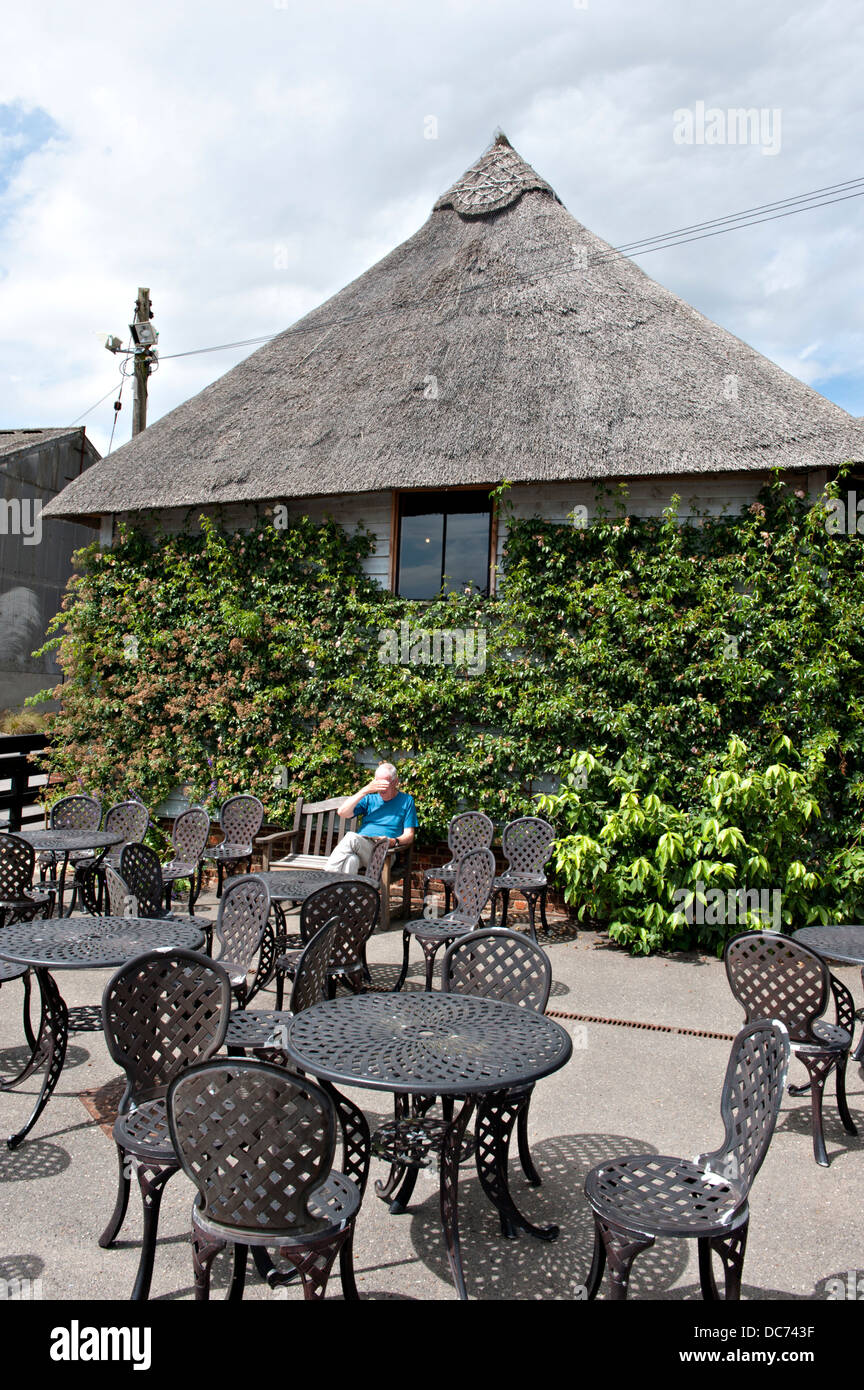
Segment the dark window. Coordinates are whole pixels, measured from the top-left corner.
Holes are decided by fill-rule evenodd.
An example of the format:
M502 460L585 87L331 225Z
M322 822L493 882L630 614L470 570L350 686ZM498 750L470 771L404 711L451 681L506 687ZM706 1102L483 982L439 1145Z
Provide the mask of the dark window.
M399 518L398 561L396 593L409 599L430 600L442 591L465 590L488 593L492 510L488 493L482 491L403 494L400 498Z

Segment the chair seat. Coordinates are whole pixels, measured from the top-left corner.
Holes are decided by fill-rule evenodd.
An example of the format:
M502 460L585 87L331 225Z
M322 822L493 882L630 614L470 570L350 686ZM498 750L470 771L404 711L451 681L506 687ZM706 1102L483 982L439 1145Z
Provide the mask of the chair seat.
M120 1147L138 1157L161 1162L176 1161L176 1153L171 1140L167 1119L166 1104L164 1098L141 1103L136 1109L117 1117L113 1129L113 1137Z
M355 1216L360 1206L361 1194L355 1183L337 1170L332 1170L328 1177L307 1198L308 1211L313 1220L290 1229L267 1227L265 1212L260 1224L249 1227L219 1222L200 1210L198 1196L193 1206L193 1225L209 1235L247 1244L276 1248L289 1248L295 1245L307 1246L318 1238L323 1240ZM326 1227L319 1225L322 1220L328 1223Z
M14 964L10 962L0 961L0 984L22 977L27 973L29 967L25 965Z
M503 874L494 878L492 888L493 892L503 890L516 891L541 889L549 886L546 876L542 874L523 873L525 874Z
M812 1025L813 1034L819 1039L819 1045L813 1044L792 1042L792 1050L797 1054L810 1051L818 1051L820 1046L827 1048L833 1051L844 1052L851 1046L851 1037L849 1031L837 1025L821 1020L815 1020Z
M233 989L245 983L249 972L247 967L240 963L220 958L217 963L227 972Z
M253 848L251 843L223 841L218 845L205 849L203 857L212 860L224 860L229 861L245 858L253 853Z
M261 1048L281 1048L277 1030L288 1025L293 1016L290 1011L268 1010L238 1010L231 1012L224 1047Z
M691 1237L706 1236L719 1231L734 1229L747 1218L746 1193L740 1183L712 1173L694 1161L676 1157L645 1154L624 1157L593 1168L585 1180L585 1194L598 1217L631 1231L652 1235Z
M161 866L163 883L172 882L179 878L188 878L197 873L198 865L193 861L172 860L167 864Z
M424 882L431 880L439 881L445 883L455 883L455 879L457 866L451 862L436 868L431 868L424 871Z
M27 909L36 906L45 906L50 900L51 894L48 890L48 885L45 885L46 891L28 890L25 897L20 899L0 899L0 909L6 910Z
M298 950L285 953L277 958L275 968L277 972L293 977L298 962L303 950Z
M477 923L457 916L451 913L436 919L419 919L405 924L404 931L420 939L443 941L473 930L477 927Z

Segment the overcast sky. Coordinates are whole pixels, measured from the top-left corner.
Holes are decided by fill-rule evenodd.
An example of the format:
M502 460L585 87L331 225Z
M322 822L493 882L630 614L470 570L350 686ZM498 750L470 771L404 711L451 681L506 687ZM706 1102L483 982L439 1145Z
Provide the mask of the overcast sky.
M278 332L362 272L423 224L436 197L477 158L500 127L578 219L614 245L861 176L864 9L857 0L723 0L446 0L153 0L139 7L93 0L5 5L0 104L0 427L70 425L119 381L117 362L102 347L107 332L126 337L137 285L150 286L163 355ZM642 269L852 413L864 415L864 202L863 198L638 258ZM699 104L766 111L768 142L689 144L675 141L676 112ZM206 385L251 351L245 348L165 361L151 382L151 421ZM83 420L99 450L106 451L113 412L111 396ZM114 448L131 434L131 384L126 387Z

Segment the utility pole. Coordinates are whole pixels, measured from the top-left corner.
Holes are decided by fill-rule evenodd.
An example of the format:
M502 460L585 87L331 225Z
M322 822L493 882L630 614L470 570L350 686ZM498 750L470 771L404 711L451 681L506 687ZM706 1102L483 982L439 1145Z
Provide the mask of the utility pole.
M146 428L147 416L148 380L157 363L156 345L159 333L152 326L152 307L148 288L139 286L130 333L134 346L130 353L123 350L119 337L109 337L105 345L110 352L133 356L134 393L132 435L136 435ZM115 410L119 408L119 402L115 402Z
M152 315L149 288L139 287L134 316L134 321L130 328L135 345L134 360L134 398L132 432L133 436L146 429L148 381L152 368L157 334L151 325Z

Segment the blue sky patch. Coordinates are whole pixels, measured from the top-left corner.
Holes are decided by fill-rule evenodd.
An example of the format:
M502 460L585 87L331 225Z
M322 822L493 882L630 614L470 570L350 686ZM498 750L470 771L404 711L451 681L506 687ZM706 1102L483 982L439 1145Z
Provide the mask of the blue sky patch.
M4 194L11 180L23 161L31 154L62 134L61 129L45 109L38 107L26 107L20 102L0 103L0 195Z

